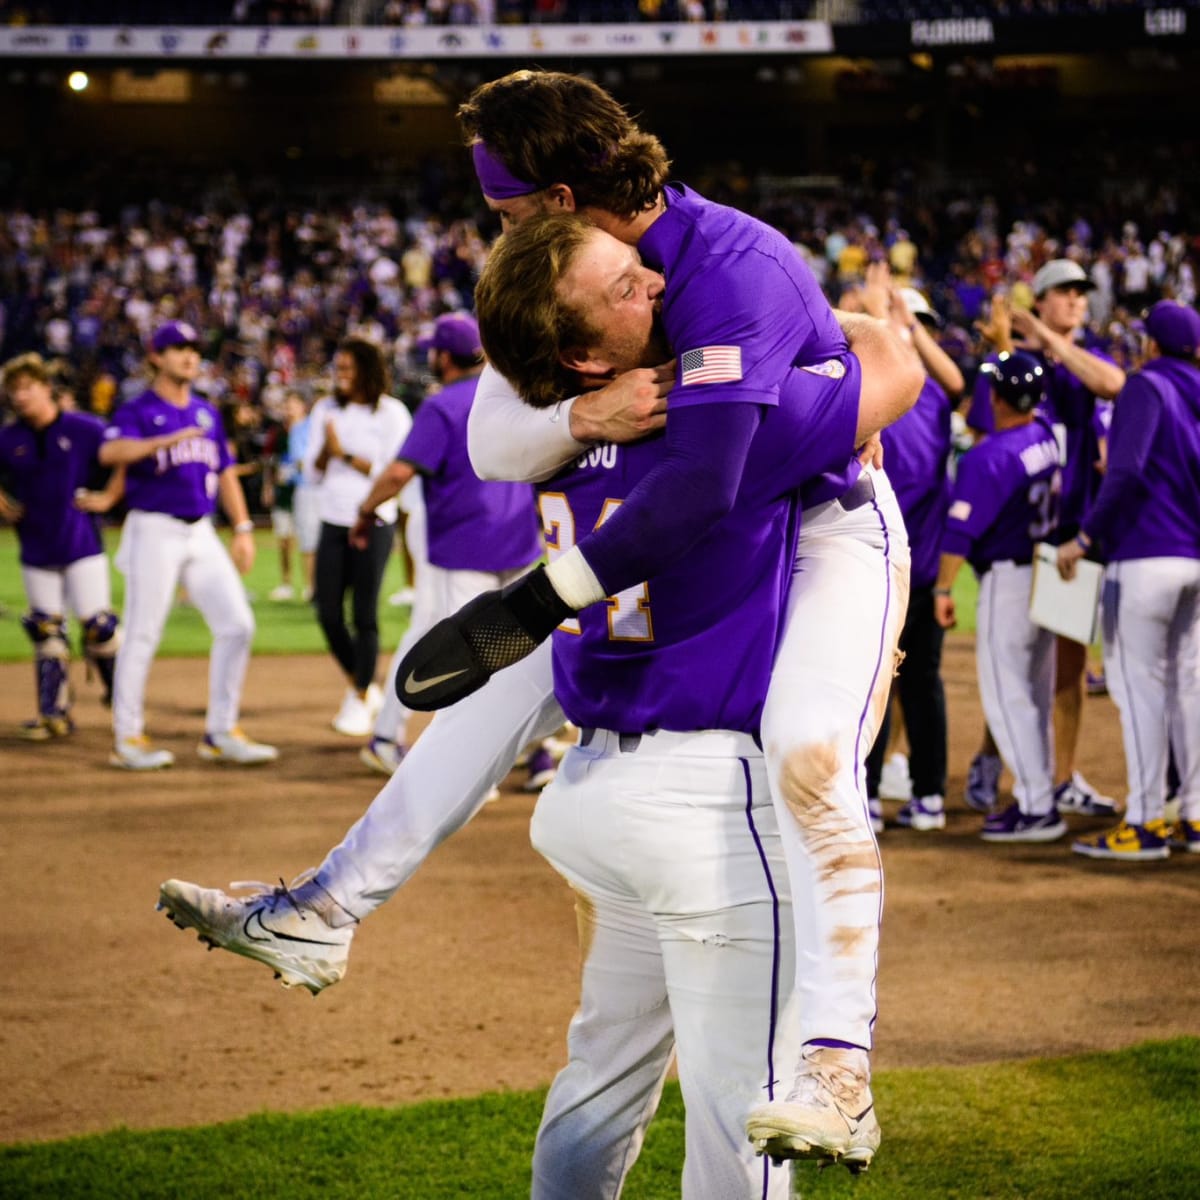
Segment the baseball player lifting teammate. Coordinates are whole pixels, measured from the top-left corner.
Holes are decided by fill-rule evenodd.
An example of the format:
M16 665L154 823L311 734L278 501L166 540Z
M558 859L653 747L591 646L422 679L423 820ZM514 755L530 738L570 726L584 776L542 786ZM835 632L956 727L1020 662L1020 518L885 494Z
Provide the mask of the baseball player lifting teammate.
M0 517L15 524L20 546L21 571L29 608L21 623L34 645L38 716L20 726L21 737L42 742L71 733L67 613L69 608L82 625L84 654L103 682L105 703L111 700L114 658L121 639L118 618L112 609L109 569L94 514L108 511L123 493L123 471L114 471L103 490L88 490L100 469L96 456L104 435L104 423L91 415L61 410L53 396L48 369L39 355L26 354L10 360L3 368L3 387L19 419L0 430Z
M125 575L125 640L116 663L113 705L115 748L109 762L118 767L138 771L164 768L175 762L172 752L152 746L144 731L145 692L150 668L180 582L213 634L205 731L197 752L203 760L244 765L260 764L277 758L276 748L251 741L237 728L239 703L254 630L254 619L238 574L250 570L254 556L253 525L216 408L190 390L200 365L197 332L187 323L171 321L158 328L151 338L149 360L154 372L150 388L115 411L98 455L102 464L126 467L126 517L116 563ZM233 527L232 562L211 522L218 499Z
M1120 861L1158 860L1170 855L1169 832L1164 823L1168 745L1175 749L1180 782L1180 846L1200 854L1200 445L1200 317L1194 309L1170 300L1154 305L1144 321L1152 358L1126 382L1115 403L1105 478L1097 496L1084 515L1077 537L1059 549L1059 570L1069 579L1084 553L1098 553L1107 563L1102 591L1105 675L1121 717L1129 792L1123 821L1114 829L1076 840L1071 849L1090 857Z
M773 1154L817 1154L831 1158L853 1151L857 1162L869 1160L879 1137L870 1102L866 1052L874 1013L874 951L881 894L878 856L856 777L886 691L896 624L902 611L906 552L898 516L891 526L879 510L894 506L882 477L869 477L844 504L812 495L816 519L809 522L812 573L804 581L809 589L792 586L790 605L802 594L821 596L830 612L845 612L845 589L819 590L822 554L837 555L839 539L822 536L829 525L862 523L866 537L840 539L850 563L875 580L874 589L851 582L849 595L873 596L876 637L864 648L863 623L856 621L853 646L830 645L823 626L819 685L808 672L801 694L820 697L821 712L790 713L779 720L818 741L809 753L779 758L792 769L787 778L789 796L814 814L813 845L804 846L790 808L784 810L792 849L802 860L788 867L812 892L838 893L804 901L805 933L816 946L805 951L814 967L804 975L807 988L834 997L834 1003L804 1005L810 1023L827 1025L827 1033L814 1032L802 1062L786 1069L787 1077L799 1073L797 1102L783 1110L792 1127L757 1139ZM813 281L804 274L789 243L746 217L706 203L688 191L672 192L669 205L661 192L667 164L657 141L635 128L612 98L583 80L523 73L512 80L555 120L563 105L553 94L561 85L576 92L566 99L571 115L556 135L593 128L607 148L602 176L633 197L623 220L644 223L672 216L660 229L665 244L659 249L679 270L668 269L664 317L672 312L672 280L689 281L701 296L723 295L735 307L740 296L769 309L761 345L746 343L745 397L750 405L683 405L728 419L729 429L716 437L691 429L708 462L712 446L729 447L736 480L756 423L759 403L774 411L782 377L794 375L857 390L857 379L844 359L846 345ZM478 703L471 701L439 718L385 790L307 886L240 901L172 881L163 888L163 906L219 943L271 963L287 977L320 985L341 975L353 920L390 895L438 840L472 814L479 801L478 781L457 761L451 776L462 785L452 792L450 775L419 797L413 784L417 770L427 771L437 746L471 717L472 722L503 694L515 736L524 739L555 728L542 707L547 688L545 655L537 654L533 665L522 663L484 690ZM509 456L545 467L579 455L588 448L571 435L591 436L588 422L606 410L583 399L549 412L522 409L510 393L508 410L493 409L493 428L508 426L508 440L524 448L540 435L543 449L511 452ZM870 434L907 407L920 387L920 374L902 349L886 339L864 348L886 360L882 387L875 371L864 372L858 435ZM493 200L511 222L542 210L576 206L570 186L524 184L487 149L475 153L487 193L507 190L509 199ZM311 970L296 946L246 946L233 927L253 905L280 930L301 928L297 923L318 912L330 928L324 961ZM784 277L779 287L794 297L798 288L816 318L800 330L784 330L770 325L779 312L793 314L804 305L772 302L764 279L774 270ZM740 354L701 356L683 387L702 386L707 371L721 372L707 382L728 379ZM754 266L754 276L725 291L698 274L716 270L725 255L743 268ZM711 498L728 489L709 474L700 488L685 493L696 498L702 522L712 517ZM474 746L494 776L513 760L511 738L501 747ZM704 219L707 211L713 246L680 237L680 229ZM598 152L584 145L565 152L565 169L588 169L574 160L595 164ZM850 870L836 881L819 864L835 848ZM645 414L623 425L616 419L617 437L626 440L641 433ZM680 261L685 242L706 252L704 264ZM511 125L520 130L539 120L536 113L513 111ZM833 905L855 892L848 905L858 911L840 920ZM835 473L833 497L847 491L845 465ZM477 438L474 424L488 385L486 375L472 413L473 449ZM615 525L634 504L641 486L611 520ZM437 794L454 808L441 814L432 811ZM645 372L635 386L654 388L655 373ZM684 452L668 438L667 464ZM675 545L672 539L645 533L648 542ZM638 189L619 181L642 171ZM869 947L867 954L844 953L844 946ZM811 355L807 371L790 364ZM678 511L680 492L676 491L668 508ZM502 90L492 95L503 106L509 103ZM688 442L687 417L677 424ZM794 1132L800 1117L806 1122L803 1132ZM846 452L856 439L847 430ZM553 615L552 625L564 614L561 606ZM860 328L876 333L869 319ZM816 1045L823 1035L834 1045ZM643 586L636 575L630 587ZM818 734L814 720L826 727Z
M1067 829L1055 805L1051 738L1055 659L1054 634L1034 624L1028 616L1034 543L1050 538L1056 528L1061 481L1058 444L1050 424L1037 409L1043 399L1046 371L1035 356L1015 351L983 367L992 377L995 432L968 452L959 463L947 518L934 594L935 616L943 628L953 628L956 614L951 588L963 563L969 561L979 577L976 642L978 680L984 713L1002 758L1015 777L1014 803L985 817L981 838L991 842L1046 842L1062 837Z

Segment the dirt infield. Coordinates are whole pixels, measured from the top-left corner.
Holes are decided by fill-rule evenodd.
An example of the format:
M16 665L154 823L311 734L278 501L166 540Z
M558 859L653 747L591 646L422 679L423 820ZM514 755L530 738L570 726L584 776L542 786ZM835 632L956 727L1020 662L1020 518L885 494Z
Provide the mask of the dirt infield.
M211 954L153 910L158 882L173 875L223 887L231 879L277 879L316 864L367 804L382 780L358 766L355 744L328 729L340 691L334 668L324 659L256 659L250 668L244 722L251 734L280 744L283 759L275 766L247 772L203 764L194 757L207 678L203 661L159 662L151 678L150 731L180 757L172 771L139 777L105 767L109 728L92 689L81 688L76 737L50 746L0 739L0 813L6 905L0 1003L0 1142L45 1139L121 1126L144 1128L204 1123L266 1110L303 1110L343 1103L382 1104L544 1085L562 1063L576 983L575 921L567 889L527 845L532 798L512 789L439 850L397 897L361 927L346 980L318 997L279 988L265 968L222 952ZM946 672L952 717L950 822L945 835L889 829L883 839L888 888L879 991L877 1066L965 1063L1104 1048L1200 1030L1200 932L1193 916L1200 893L1200 855L1137 867L1090 863L1056 847L988 847L975 837L980 819L960 805L963 777L980 724L969 640L948 643ZM1083 762L1093 784L1123 796L1121 738L1110 700L1091 699L1086 710ZM31 669L0 665L0 730L30 715Z

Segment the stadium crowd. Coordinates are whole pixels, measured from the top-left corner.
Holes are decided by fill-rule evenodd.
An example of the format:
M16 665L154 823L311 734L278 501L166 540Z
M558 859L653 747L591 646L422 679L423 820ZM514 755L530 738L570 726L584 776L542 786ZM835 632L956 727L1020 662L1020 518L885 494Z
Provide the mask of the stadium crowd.
M401 212L379 201L315 207L245 204L226 197L202 208L133 203L108 216L92 211L7 211L0 215L0 357L33 351L43 354L79 407L103 416L145 384L140 371L147 337L163 320L184 319L201 332L205 359L198 388L221 409L242 460L256 458L269 423L280 420L286 390L297 387L310 400L329 391L333 348L347 334L362 335L384 347L396 394L414 407L422 392L423 360L412 352L416 338L438 314L468 308L494 222L485 212L459 217ZM926 205L906 205L887 192L875 205L786 194L722 172L699 182L707 192L750 208L791 236L834 302L862 286L868 264L887 260L898 283L922 289L944 321L938 339L970 381L986 347L977 330L995 293L1006 292L1017 309L1032 304L1030 281L1043 263L1060 255L1082 263L1095 286L1089 297L1090 324L1124 365L1137 348L1137 316L1163 296L1194 304L1200 239L1173 224L1170 197L1159 197L1149 228L1119 211L1069 215L1057 204L1025 208L1015 217L992 198L952 198L937 215Z

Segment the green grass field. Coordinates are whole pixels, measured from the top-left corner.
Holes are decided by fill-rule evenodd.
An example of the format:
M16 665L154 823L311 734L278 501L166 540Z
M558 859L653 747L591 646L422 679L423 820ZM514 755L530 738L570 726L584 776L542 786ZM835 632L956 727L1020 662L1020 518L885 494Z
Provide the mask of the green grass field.
M804 1166L798 1173L798 1194L805 1198L877 1197L892 1200L1104 1200L1122 1196L1145 1200L1179 1200L1200 1195L1200 1038L1145 1044L1122 1052L968 1068L891 1071L878 1075L875 1089L885 1140L871 1172L855 1179L842 1170ZM267 1114L219 1126L140 1133L125 1131L58 1142L0 1148L0 1194L8 1200L145 1200L182 1197L210 1200L432 1200L467 1197L512 1200L529 1195L529 1162L543 1093L514 1093L388 1109L342 1108L294 1117ZM626 1200L677 1200L683 1148L682 1110L677 1086L669 1088L624 1193Z
M280 580L278 554L272 534L261 529L256 536L257 550L255 566L246 580L257 622L254 652L258 654L281 654L328 653L311 606L300 601L271 603L266 596ZM18 619L27 607L19 569L17 540L12 529L0 529L0 661L22 661L30 656L29 646ZM170 616L159 652L163 657L207 655L211 639L199 613L188 605L177 605ZM391 557L381 594L380 617L382 646L389 651L395 647L408 624L409 610L388 605L386 598L405 584L404 569L398 553ZM111 572L115 606L120 612L124 591L124 577L115 569ZM119 534L111 529L105 538L110 557L115 551ZM298 563L294 571L294 581L300 579Z
M260 654L327 653L324 641L310 606L301 602L277 603L267 600L268 593L279 581L278 554L270 531L258 532L256 563L246 582L252 597L257 623L254 652ZM30 656L29 644L19 624L19 616L27 608L20 576L16 536L11 529L0 529L0 661L23 661ZM211 641L199 612L183 604L172 611L159 652L163 657L205 655ZM381 643L387 650L395 647L407 626L409 609L389 606L385 599L404 584L404 571L399 555L392 555L381 594L385 601L380 605ZM976 585L973 573L963 570L955 590L961 631L973 632ZM124 577L113 569L114 602L119 612L123 598ZM110 530L106 542L110 555L115 551L117 534Z

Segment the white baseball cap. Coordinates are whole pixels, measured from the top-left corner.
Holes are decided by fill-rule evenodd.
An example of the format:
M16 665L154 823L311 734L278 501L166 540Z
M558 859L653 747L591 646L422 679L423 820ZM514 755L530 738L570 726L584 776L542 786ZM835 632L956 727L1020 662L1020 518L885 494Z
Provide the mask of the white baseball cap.
M1036 272L1031 285L1035 296L1039 298L1052 288L1070 284L1086 290L1094 289L1095 285L1081 266L1072 259L1059 258L1048 261Z
M899 289L899 293L911 315L917 318L927 318L929 322L937 326L942 324L941 318L931 306L925 296L918 290L912 287L904 287Z

